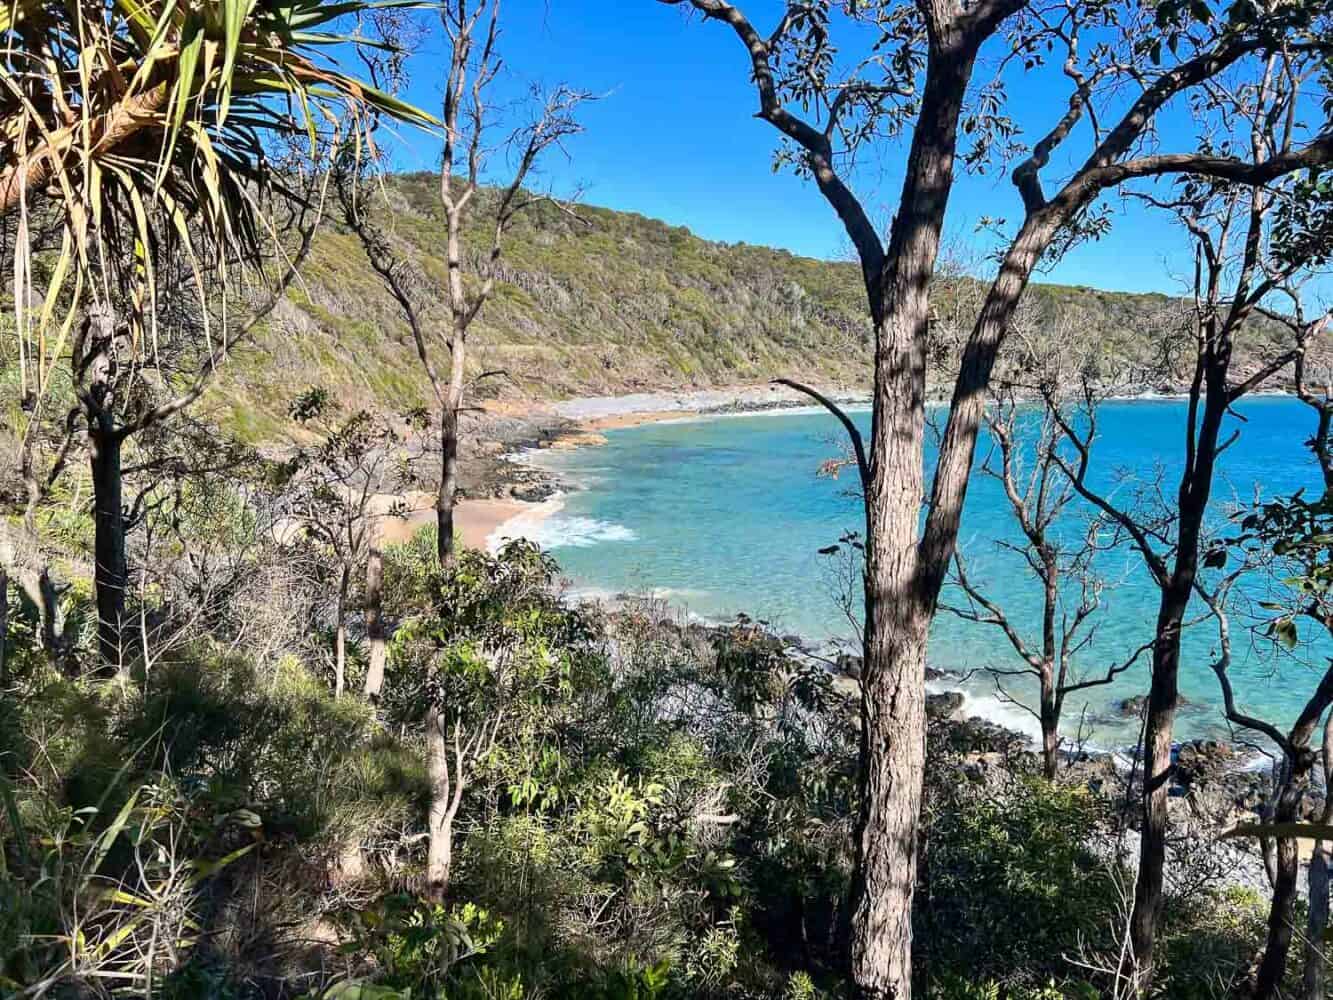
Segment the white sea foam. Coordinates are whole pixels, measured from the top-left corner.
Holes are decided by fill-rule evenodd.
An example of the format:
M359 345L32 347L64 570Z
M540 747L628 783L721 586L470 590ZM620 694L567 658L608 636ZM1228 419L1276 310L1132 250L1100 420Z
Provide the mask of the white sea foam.
M552 498L538 507L520 514L499 526L488 539L488 548L494 552L506 541L521 538L536 544L545 550L552 551L567 547L588 547L606 542L628 542L637 540L637 535L632 529L617 523L584 516L567 516L559 513L563 505L559 498Z
M1021 734L1038 746L1041 741L1041 729L1038 720L1026 710L993 695L981 694L941 682L927 683L927 689L935 693L955 690L963 695L964 701L958 714L965 718L976 716Z

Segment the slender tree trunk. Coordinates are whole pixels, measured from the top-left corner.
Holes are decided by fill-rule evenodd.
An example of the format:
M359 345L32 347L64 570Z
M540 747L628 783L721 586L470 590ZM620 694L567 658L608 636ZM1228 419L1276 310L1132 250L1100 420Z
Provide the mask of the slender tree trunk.
M1136 979L1138 990L1146 993L1151 983L1156 933L1164 904L1166 848L1173 727L1178 704L1182 628L1198 570L1201 530L1211 491L1221 422L1228 406L1227 360L1210 356L1205 371L1207 382L1202 417L1191 453L1193 464L1183 474L1178 500L1178 544L1170 578L1162 585L1144 734L1144 790L1139 863L1130 926L1132 966L1122 970Z
M5 570L0 569L0 687L6 686L8 682L8 675L6 655L8 628L8 606L9 588L8 575Z
M1304 1000L1325 1000L1326 968L1328 957L1324 947L1325 934L1329 925L1330 895L1330 860L1328 843L1322 839L1315 842L1308 870L1308 913L1304 957L1303 994ZM1324 784L1324 800L1321 822L1325 825L1333 824L1333 728L1333 710L1325 718L1321 753Z
M91 463L94 494L95 562L94 580L98 613L98 646L103 668L125 675L129 667L124 658L123 639L125 596L127 584L126 540L122 495L121 439L114 430L98 427L90 431Z
M441 475L436 505L437 519L437 555L440 565L446 569L452 568L455 558L454 519L455 494L457 487L457 437L458 415L451 401L445 405L441 421Z
M456 330L452 341L450 382L441 420L441 478L437 504L437 554L441 567L452 568L455 559L454 520L455 495L458 483L458 429L463 393L464 333Z
M1329 925L1330 878L1329 873L1329 849L1326 841L1320 840L1315 843L1308 871L1308 886L1309 904L1307 920L1303 980L1303 1000L1326 1000L1326 964L1328 959L1324 949L1324 937Z
M1058 729L1060 711L1055 688L1053 664L1047 661L1042 664L1040 699L1040 715L1043 743L1043 774L1048 781L1053 781L1057 777L1059 740Z
M386 657L386 649L382 605L383 560L379 545L372 545L369 551L366 570L365 590L366 596L365 612L367 636L370 646L368 667L364 687L364 693L367 699L373 702L378 700L383 686Z
M452 823L453 817L448 743L444 717L436 707L427 713L426 732L431 798L428 821L427 896L436 901L442 901L448 893L452 858ZM455 780L461 780L461 775L455 775Z
M1277 868L1270 908L1266 947L1255 979L1254 1000L1273 1000L1277 997L1286 969L1293 933L1293 913L1297 892L1299 865L1296 839L1280 836L1276 842ZM1308 753L1293 760L1284 761L1282 786L1279 791L1275 819L1277 823L1296 822L1312 759Z
M336 610L335 668L335 698L341 698L345 689L346 673L346 632L347 600L350 582L350 569L345 563L341 568Z

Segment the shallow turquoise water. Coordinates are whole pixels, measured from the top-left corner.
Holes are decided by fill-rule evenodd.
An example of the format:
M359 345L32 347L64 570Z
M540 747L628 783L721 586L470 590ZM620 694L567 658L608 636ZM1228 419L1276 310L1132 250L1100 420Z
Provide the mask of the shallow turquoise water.
M694 615L721 620L742 611L767 620L779 630L817 639L850 636L850 627L836 600L835 563L817 551L860 525L858 501L845 494L849 484L816 477L816 466L840 448L839 427L826 413L799 411L658 423L607 433L608 445L536 457L578 488L565 495L561 510L530 533L554 554L575 586L594 591L659 593ZM1263 397L1240 406L1240 440L1224 454L1214 497L1219 516L1238 500L1317 487L1317 472L1304 444L1313 426L1307 411L1294 400ZM1179 400L1112 403L1101 414L1096 479L1125 501L1160 472L1168 496L1174 494L1186 410ZM961 542L972 578L989 586L1021 631L1035 643L1041 594L1020 558L995 544L1018 535L999 483L978 474L968 495ZM1098 567L1110 582L1095 639L1078 661L1091 674L1151 638L1157 596L1134 553L1123 551L1102 556ZM1231 672L1241 701L1256 712L1284 719L1294 716L1313 678L1312 668L1275 655L1266 640L1254 637L1243 613L1233 623L1237 660ZM1145 690L1146 664L1112 684L1070 697L1065 709L1070 737L1081 725L1092 744L1106 746L1130 742L1138 725L1115 708L1120 700ZM940 614L931 637L931 664L953 671L1018 664L1013 651L996 628ZM1182 691L1192 705L1181 716L1181 735L1224 735L1214 676L1207 667L1217 632L1202 625L1187 635ZM1000 694L989 679L973 678L966 686L977 711L1031 730L1035 720ZM1026 678L1005 682L1010 696L1030 703L1036 682ZM1323 663L1321 650L1307 650L1306 659ZM868 428L868 412L856 416Z

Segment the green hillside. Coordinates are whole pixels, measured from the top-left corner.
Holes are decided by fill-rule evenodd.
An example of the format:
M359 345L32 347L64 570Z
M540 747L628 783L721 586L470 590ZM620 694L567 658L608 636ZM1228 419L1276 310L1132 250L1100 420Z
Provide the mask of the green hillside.
M869 381L870 332L857 265L815 260L760 246L709 242L658 220L597 207L579 206L578 218L543 205L518 221L508 241L498 290L475 329L471 361L478 370L504 368L512 379L489 390L519 400L726 385L788 375L855 388ZM351 233L331 223L317 240L302 279L259 342L243 354L212 396L224 422L249 439L263 439L276 429L295 388L317 382L359 406L369 399L394 412L425 403L426 386L405 326ZM1167 297L1041 284L1029 296L1031 307L1041 317L1065 319L1071 330L1096 341L1113 368L1131 369L1153 352L1154 333L1171 302ZM442 218L434 175L417 174L389 177L381 209L384 224L412 251L428 280L444 282ZM941 282L935 295L942 315L961 316L980 291L973 281ZM471 246L483 251L486 237L479 229Z

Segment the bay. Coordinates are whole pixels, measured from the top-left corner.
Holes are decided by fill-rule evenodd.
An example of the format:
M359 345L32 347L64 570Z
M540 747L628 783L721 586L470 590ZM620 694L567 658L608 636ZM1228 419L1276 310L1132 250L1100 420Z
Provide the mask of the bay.
M657 594L683 613L722 622L742 613L768 621L776 631L822 642L854 639L845 605L847 563L819 552L861 527L860 502L851 492L850 470L837 480L816 475L820 463L844 449L839 424L823 411L801 410L682 419L608 431L606 445L528 456L572 485L550 517L521 529L554 554L576 589L591 595ZM1214 524L1224 528L1227 514L1255 499L1320 488L1318 472L1305 443L1314 427L1309 409L1286 397L1258 397L1244 402L1227 424L1240 435L1223 456L1214 493ZM1135 400L1105 404L1099 415L1093 481L1125 505L1157 492L1174 497L1182 461L1186 406L1180 400ZM1001 543L1022 540L999 482L974 470L960 542L970 576L998 601L1016 628L1032 643L1038 640L1041 592L1023 559ZM1032 733L1035 681L1028 678L993 679L982 668L1012 669L1021 663L999 629L940 612L932 632L928 662L956 676L944 685L967 691L970 710ZM1231 672L1241 704L1256 714L1287 723L1294 717L1327 657L1317 644L1283 656L1264 635L1251 604L1232 613L1236 657ZM1096 569L1105 582L1093 638L1077 659L1079 671L1093 677L1152 637L1157 595L1137 554L1125 548L1100 554ZM1146 689L1146 659L1111 683L1071 696L1065 710L1066 738L1102 747L1126 745L1137 738L1138 719L1119 704ZM1181 687L1187 703L1178 723L1181 737L1232 737L1221 716L1216 678L1209 667L1217 645L1215 623L1203 622L1186 632ZM1084 530L1076 504L1063 531ZM868 434L869 412L856 412L853 417ZM945 603L962 604L962 595L946 588ZM984 436L978 448L978 467L991 445ZM1258 577L1248 585L1252 594L1265 585Z

